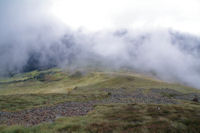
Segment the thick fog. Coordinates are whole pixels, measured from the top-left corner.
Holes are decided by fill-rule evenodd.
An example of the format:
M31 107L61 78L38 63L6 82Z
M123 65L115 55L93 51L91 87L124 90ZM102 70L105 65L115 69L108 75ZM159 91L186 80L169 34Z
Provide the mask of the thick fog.
M21 72L25 72L37 69L44 69L53 67L70 68L74 69L84 67L95 67L103 69L106 68L115 69L126 68L145 73L150 73L159 78L168 81L181 83L200 88L200 37L197 35L193 35L166 28L156 28L146 29L140 28L138 29L118 28L110 30L103 30L88 32L81 28L76 30L65 24L58 20L48 12L48 7L52 4L45 1L41 3L39 0L32 1L18 0L13 1L9 0L5 1L1 1L0 8L0 76L6 76Z

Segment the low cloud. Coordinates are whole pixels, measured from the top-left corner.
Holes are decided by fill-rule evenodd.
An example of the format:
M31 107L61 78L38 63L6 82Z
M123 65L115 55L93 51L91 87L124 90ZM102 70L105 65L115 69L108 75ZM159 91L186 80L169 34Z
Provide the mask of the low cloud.
M10 4L9 0L5 3L4 12L0 14L1 20L0 25L1 29L0 34L0 75L8 75L14 73L48 68L56 66L58 67L75 69L77 68L90 66L104 68L119 69L124 67L141 72L153 74L159 78L167 81L178 82L200 88L200 50L200 37L186 33L182 33L174 30L159 28L131 30L127 29L102 30L97 32L88 32L81 29L77 30L72 30L51 16L47 12L43 10L42 5L38 7L37 0L34 2L34 6L27 6L15 4ZM26 6L26 10L20 8Z

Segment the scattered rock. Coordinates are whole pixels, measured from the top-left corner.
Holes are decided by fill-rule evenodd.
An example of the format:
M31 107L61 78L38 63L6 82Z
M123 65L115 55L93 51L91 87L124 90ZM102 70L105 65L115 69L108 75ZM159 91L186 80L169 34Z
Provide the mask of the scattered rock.
M77 90L78 88L76 85L73 89L73 90Z
M15 124L30 125L35 125L44 122L51 122L55 120L57 116L75 116L84 115L88 113L89 111L93 109L93 104L89 103L79 102L67 102L65 103L52 106L35 108L33 109L16 112L0 112L0 124L4 124L11 125Z
M198 102L199 95L195 94L195 98L193 93L186 96L185 95L181 95L181 93L174 91L170 89L151 89L148 93L144 93L145 89L141 88L135 89L135 91L131 92L127 92L126 89L120 88L122 89L114 89L104 88L100 90L107 92L108 96L108 97L101 100L93 100L86 102L67 102L59 104L52 106L45 106L37 108L15 112L0 112L0 124L4 124L11 125L15 124L30 125L35 125L44 122L53 122L56 118L64 116L76 116L85 115L90 111L97 105L101 104L122 103L133 104L131 103L160 104L177 104L177 102L175 99L166 97L160 94L164 91L165 92L175 93L180 97L184 99L185 97L187 98L191 98L192 100L191 96L193 96L193 102ZM160 111L160 107L156 107L158 108L156 109Z
M199 102L198 97L196 95L192 100L192 101L197 102Z
M108 92L108 96L111 96L112 95L111 92Z

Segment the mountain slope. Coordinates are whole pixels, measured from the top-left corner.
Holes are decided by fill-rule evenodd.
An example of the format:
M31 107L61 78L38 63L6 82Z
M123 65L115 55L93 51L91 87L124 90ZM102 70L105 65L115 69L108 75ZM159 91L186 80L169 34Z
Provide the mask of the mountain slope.
M199 129L200 103L192 101L195 98L200 99L200 91L194 88L174 83L169 83L162 81L150 76L144 75L129 71L88 71L78 70L73 72L54 68L41 71L34 71L15 75L10 78L1 78L0 81L0 126L0 131L3 132L60 132L127 132L165 132L169 131L174 132L186 131L191 132L199 132L200 128ZM23 126L13 126L17 124ZM6 124L8 126L3 126L2 124ZM32 127L23 127L28 125ZM53 121L53 124L48 123ZM47 122L46 125L42 123Z

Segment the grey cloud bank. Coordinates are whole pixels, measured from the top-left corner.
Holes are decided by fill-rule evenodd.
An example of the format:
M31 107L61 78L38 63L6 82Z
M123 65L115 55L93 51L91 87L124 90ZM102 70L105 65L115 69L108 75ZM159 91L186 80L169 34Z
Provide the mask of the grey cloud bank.
M167 29L155 28L148 30L143 29L137 30L124 29L106 30L95 32L86 32L83 30L72 30L51 16L47 12L43 10L43 5L38 6L38 1L36 0L33 5L28 4L29 6L14 4L10 4L8 0L1 9L0 17L2 21L0 23L0 75L8 75L14 73L39 69L54 67L54 66L75 68L80 67L95 66L108 67L112 69L118 69L125 67L142 72L151 73L155 74L157 77L167 81L184 83L185 84L200 88L200 37L198 36ZM24 9L21 7L27 7Z

